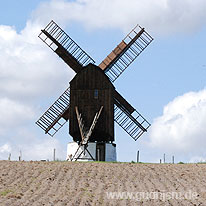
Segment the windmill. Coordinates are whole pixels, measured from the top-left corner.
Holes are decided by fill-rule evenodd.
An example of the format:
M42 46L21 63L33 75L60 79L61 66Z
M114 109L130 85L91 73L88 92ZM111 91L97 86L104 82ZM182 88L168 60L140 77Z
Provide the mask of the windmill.
M72 160L86 159L87 160L116 161L116 144L114 144L114 121L122 128L136 141L150 127L150 123L129 103L125 100L115 88L113 83L124 71L140 54L152 41L153 39L143 28L137 25L103 61L97 66L92 58L76 43L52 20L39 34L39 38L45 43L71 68L77 73L70 82L70 86L63 93L35 123L47 133L53 137L59 129L69 120L69 133L73 138L73 142L68 144L67 151L67 159Z

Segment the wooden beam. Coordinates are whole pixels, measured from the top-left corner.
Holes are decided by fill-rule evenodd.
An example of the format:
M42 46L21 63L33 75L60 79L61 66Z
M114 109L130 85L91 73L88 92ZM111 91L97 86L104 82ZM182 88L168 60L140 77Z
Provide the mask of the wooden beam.
M120 95L115 89L114 96L114 103L118 105L120 104L121 105L127 110L130 114L134 112L136 110Z
M77 73L81 71L83 68L73 56L69 54L65 48L61 46L57 46L59 47L55 50L55 52L59 57L63 59L63 61Z
M123 39L120 43L103 61L99 64L99 67L104 71L105 71L111 66L109 65L113 65L116 61L117 62L120 57L126 52L137 39L141 36L144 31L144 28L142 28L136 35L134 38L133 37L129 43L126 43ZM128 36L127 34L126 38Z
M66 49L54 38L46 31L44 30L41 31L57 46L57 48L54 52L61 58L63 59L63 61L77 73L82 70L83 67L82 66Z

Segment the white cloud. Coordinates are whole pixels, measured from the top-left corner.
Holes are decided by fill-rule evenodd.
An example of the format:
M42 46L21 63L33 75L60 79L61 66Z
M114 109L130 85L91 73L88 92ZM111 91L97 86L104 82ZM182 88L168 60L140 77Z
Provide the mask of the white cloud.
M57 140L52 140L42 132L42 136L38 135L37 126L34 124L38 117L43 111L39 112L40 104L51 95L54 98L60 95L59 90L62 91L68 86L68 81L71 77L72 73L62 61L45 46L37 36L39 34L41 26L28 21L24 30L19 33L17 33L14 27L0 25L0 154L0 159L7 159L10 152L12 153L11 159L17 160L21 149L24 152L26 160L35 159L41 160L42 158L49 159L49 151L53 148L60 148L61 146ZM36 130L32 128L36 126ZM62 147L59 151L63 151Z
M205 154L206 142L206 129L205 125L206 121L206 89L196 92L190 92L176 98L171 102L165 106L163 111L163 115L155 119L149 132L150 140L150 146L151 146L164 152L184 154L187 156L194 154L201 156Z
M1 146L0 144L0 159L5 159L3 160L8 159L9 155L12 150L12 149L9 143L6 143Z
M4 144L1 146L0 144L0 159L8 159L9 154L11 153L11 160L18 160L19 154L20 156L20 150L22 155L22 160L27 160L25 161L34 160L43 160L41 159L49 160L53 160L53 152L55 148L56 150L56 159L59 159L64 160L66 156L65 148L61 145L57 139L52 138L48 136L43 135L41 139L37 138L37 136L31 134L31 131L27 131L25 129L22 133L22 131L14 135L9 139L9 143Z
M33 121L35 116L34 112L35 112L34 108L25 104L22 102L13 101L13 100L6 98L0 98L0 128L1 142L4 138L6 139L8 138L7 134L12 131L15 133L16 133L17 129L23 125L26 127L28 124L28 122Z
M15 102L11 100L6 98L2 98L1 100L0 98L0 109L1 107L0 114L0 124L4 127L10 125L8 126L13 126L13 124L17 125L19 123L33 119L34 115L34 110L26 105L24 105L21 103Z
M157 34L170 34L170 33L194 31L202 27L206 22L206 0L198 0L194 1L190 0L149 0L145 1L139 0L129 0L131 1L123 0L80 0L74 1L58 0L53 0L41 4L39 8L33 14L33 19L38 22L43 22L46 24L50 19L54 19L58 23L63 24L75 21L82 23L87 28L93 29L106 28L117 28L126 31L126 32L137 24L137 23L147 28L151 32Z
M0 147L0 153L6 153L4 152L8 153L11 152L11 146L9 144L5 144L1 146Z
M19 150L24 151L27 160L32 158L34 159L49 158L48 151L52 148L61 148L60 143L56 140L50 140L48 136L45 136L42 131L42 136L37 134L40 129L34 124L40 114L43 113L39 108L43 109L42 106L49 97L57 98L67 87L73 73L57 55L44 45L38 37L38 35L43 26L33 21L28 20L26 26L21 32L17 33L15 27L0 25L0 146L1 152L0 159L7 159L9 150L12 152L12 157L18 160ZM50 103L46 103L46 107L49 107ZM62 147L59 151L63 151Z
M0 88L1 96L5 96L15 98L23 97L25 101L30 98L39 97L37 96L43 95L48 96L56 91L60 88L65 89L67 85L68 80L71 76L71 72L67 69L65 64L56 56L44 45L40 46L40 39L37 38L40 28L36 26L37 29L30 30L31 26L29 22L26 27L21 34L17 34L13 27L5 26L0 26L0 69ZM60 82L59 87L56 86L57 82ZM60 70L59 67L63 67Z
M37 118L37 112L34 106L29 104L27 105L23 102L19 102L6 98L2 98L4 99L0 99L0 159L7 159L10 152L12 154L11 159L14 160L18 160L19 152L21 150L23 154L23 160L35 160L48 159L52 160L52 152L55 147L58 153L58 159L65 159L65 154L64 150L58 140L44 135L42 131L40 136L35 130L36 125L34 123Z
M54 148L56 151L56 159L58 159L65 160L66 154L64 148L62 148L62 147L57 139L51 138L47 136L47 137L42 140L44 141L37 141L33 144L25 144L18 145L22 147L23 159L26 160L39 160L43 159L47 160L53 160L53 154ZM34 140L33 138L32 141Z

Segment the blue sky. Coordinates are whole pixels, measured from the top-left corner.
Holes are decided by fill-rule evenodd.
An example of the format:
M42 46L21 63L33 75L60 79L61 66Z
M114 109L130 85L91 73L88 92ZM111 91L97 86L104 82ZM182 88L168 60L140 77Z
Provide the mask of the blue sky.
M43 133L34 123L38 118L66 88L73 75L70 69L37 38L38 32L52 19L62 26L71 37L99 63L124 37L137 23L144 27L154 37L154 41L120 77L115 82L116 89L144 116L153 124L150 130L135 143L120 127L115 126L118 161L131 161L136 159L136 153L139 149L141 161L148 162L158 162L165 152L168 162L174 154L176 161L202 161L206 159L206 154L204 150L206 143L206 130L204 126L206 122L206 92L205 88L206 76L206 43L205 39L206 33L206 4L203 0L199 0L195 3L185 0L181 2L169 0L153 1L131 0L130 5L124 0L111 2L107 0L49 1L31 1L22 0L17 2L11 1L1 2L0 13L0 76L1 80L0 87L0 137L0 159L6 159L11 151L13 159L17 159L19 150L22 150L24 159L52 159L52 148L57 148L57 154L62 160L65 156L66 145L71 139L68 135L68 124L53 139Z

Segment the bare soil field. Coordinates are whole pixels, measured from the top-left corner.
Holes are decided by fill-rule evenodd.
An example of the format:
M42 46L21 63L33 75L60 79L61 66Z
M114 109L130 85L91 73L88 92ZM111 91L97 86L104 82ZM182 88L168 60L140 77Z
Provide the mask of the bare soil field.
M147 164L125 163L86 162L30 162L0 161L0 206L61 206L72 205L76 206L80 205L84 206L95 205L126 205L130 206L137 205L157 206L174 205L183 205L187 206L194 205L206 206L206 164Z

